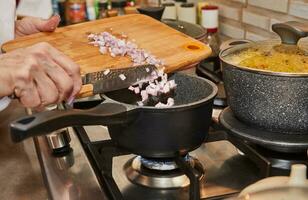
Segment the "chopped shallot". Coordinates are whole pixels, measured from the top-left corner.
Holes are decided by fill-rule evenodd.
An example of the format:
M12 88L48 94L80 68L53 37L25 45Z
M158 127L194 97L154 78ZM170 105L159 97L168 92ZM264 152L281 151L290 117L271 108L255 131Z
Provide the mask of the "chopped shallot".
M126 78L127 77L123 74L121 74L120 73L119 78L124 81Z
M143 49L138 48L137 44L134 44L135 40L128 41L126 36L123 35L119 38L106 31L99 34L92 33L88 35L89 44L99 47L99 51L103 54L109 53L111 57L122 56L129 56L133 62L133 66L148 64L154 65L158 67L163 66L163 62L150 53ZM144 106L150 97L149 95L153 96L157 96L168 93L177 86L174 80L168 80L167 74L165 73L163 68L159 69L161 70L153 71L150 76L143 80L138 81L134 86L130 86L128 89L132 91L136 94L140 94L142 100L136 103L140 106ZM167 103L158 102L155 106L159 108L170 107L174 105L174 98L168 98ZM126 78L124 74L120 74L119 78L124 81ZM104 75L106 75L111 71L108 69L104 71ZM150 72L150 68L146 68L146 72ZM144 85L144 83L148 83L148 85Z
M139 94L140 92L140 88L139 87L135 87L134 90L135 94Z
M88 39L90 40L89 44L100 47L100 51L102 54L106 54L108 50L110 54L113 57L120 56L124 56L126 55L130 57L133 63L133 65L152 64L158 66L164 65L163 64L163 62L158 59L154 56L142 49L139 49L137 45L133 41L127 41L124 36L121 36L121 38L118 38L106 31L101 33L97 34L92 33L88 35Z
M132 86L131 85L128 89L132 91L136 90L134 89L136 88Z
M108 75L110 73L110 69L106 69L103 73L104 75Z
M107 48L105 47L100 47L100 50L99 48L100 53L105 54L107 53Z
M147 99L148 101L148 97L149 97L147 92L144 90L142 90L141 93L142 102L146 101ZM137 101L137 103L138 103L138 102Z
M167 104L162 103L160 102L155 105L156 108L163 108L170 107L174 105L174 99L172 98L168 98L167 103Z

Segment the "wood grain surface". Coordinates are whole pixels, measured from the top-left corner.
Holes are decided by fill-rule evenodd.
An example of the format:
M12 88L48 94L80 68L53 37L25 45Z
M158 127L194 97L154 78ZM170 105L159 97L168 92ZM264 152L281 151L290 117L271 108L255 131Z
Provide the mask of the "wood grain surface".
M7 43L2 46L2 52L8 52L23 47L29 46L39 42L47 42L63 52L80 65L82 74L90 72L100 71L109 68L120 68L133 66L128 57L112 57L108 55L101 55L98 48L88 44L87 35L90 32L99 33L107 30L111 28L114 34L124 34L128 36L128 40L135 40L139 47L148 51L165 62L166 72L171 72L197 63L210 55L211 49L206 45L184 34L173 29L162 23L147 16L138 14L133 14L124 16L108 18L59 28L53 33L40 33L16 39Z

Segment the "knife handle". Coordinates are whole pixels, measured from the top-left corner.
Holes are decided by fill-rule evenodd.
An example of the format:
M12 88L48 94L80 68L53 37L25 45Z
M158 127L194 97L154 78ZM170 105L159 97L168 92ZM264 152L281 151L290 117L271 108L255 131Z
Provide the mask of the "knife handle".
M80 98L92 96L94 95L93 92L93 85L91 84L85 84L87 85L82 85L82 87L80 91L77 96L77 98Z

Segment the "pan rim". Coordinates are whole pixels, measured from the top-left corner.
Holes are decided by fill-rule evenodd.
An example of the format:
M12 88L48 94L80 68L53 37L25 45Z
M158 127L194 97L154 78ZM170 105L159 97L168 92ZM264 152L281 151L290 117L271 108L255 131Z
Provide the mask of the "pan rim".
M254 45L254 43L244 43L246 44L241 44L225 49L219 53L219 57L221 61L222 62L231 66L234 68L241 70L250 72L258 74L266 75L271 76L285 77L296 78L303 78L308 77L308 72L304 73L295 73L281 72L277 72L266 70L252 68L234 64L229 61L227 61L224 57L229 54L234 52L234 51L243 49L244 48L249 47Z
M104 99L118 103L123 105L129 108L135 109L152 110L161 110L159 111L165 110L172 111L170 110L175 110L191 108L208 102L214 99L216 96L218 92L218 88L216 85L216 84L209 80L195 75L191 75L185 74L181 72L178 72L179 74L187 76L193 78L199 79L203 81L204 81L211 86L212 90L212 91L208 96L197 101L192 102L187 104L177 105L169 107L159 108L152 106L140 106L126 103L115 100L109 97L105 94L101 94L101 95Z

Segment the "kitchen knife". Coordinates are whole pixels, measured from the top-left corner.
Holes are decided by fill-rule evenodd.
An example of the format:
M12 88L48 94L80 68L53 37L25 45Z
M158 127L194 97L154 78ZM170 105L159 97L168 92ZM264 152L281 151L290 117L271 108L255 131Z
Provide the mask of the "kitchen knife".
M81 90L77 96L79 98L86 97L101 93L127 88L132 85L136 83L146 79L147 77L151 76L152 72L158 70L155 65L141 65L137 66L128 68L116 69L109 69L102 71L90 73L86 74L82 77L83 85Z

